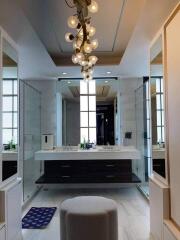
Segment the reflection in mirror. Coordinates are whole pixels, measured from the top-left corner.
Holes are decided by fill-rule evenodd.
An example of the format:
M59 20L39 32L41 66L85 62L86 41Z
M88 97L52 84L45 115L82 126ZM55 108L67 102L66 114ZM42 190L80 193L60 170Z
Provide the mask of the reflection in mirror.
M72 79L72 80L61 79L61 80L57 82L57 91L60 95L59 100L62 107L62 145L67 145L76 146L81 143L88 142L92 144L103 145L108 145L106 144L114 145L115 141L117 118L117 81L113 79L104 79L92 80L88 82L81 80Z
M3 65L2 88L2 138L3 148L2 159L3 171L2 169L3 180L5 180L17 173L18 148L18 86L18 60L17 53L13 47L3 38Z
M161 177L165 178L165 141L164 114L164 98L163 75L163 65L162 42L162 37L160 36L151 49L151 64L150 71L151 77L150 81L151 103L151 108L152 140L152 165L153 172L158 173Z

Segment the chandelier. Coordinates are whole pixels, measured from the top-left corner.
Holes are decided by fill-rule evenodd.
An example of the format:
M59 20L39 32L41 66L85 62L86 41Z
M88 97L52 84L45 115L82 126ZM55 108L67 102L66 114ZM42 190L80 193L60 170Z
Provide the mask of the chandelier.
M72 62L75 64L79 64L81 67L81 71L82 75L85 80L90 80L92 79L93 69L94 66L98 60L97 56L91 55L92 51L96 49L98 46L98 41L97 39L93 39L91 38L95 35L96 31L95 27L91 26L91 17L89 17L89 12L92 13L96 13L98 10L98 3L93 0L73 0L72 4L68 3L68 0L65 0L68 7L72 8L76 8L76 13L68 18L68 26L76 31L73 32L75 33L66 33L65 38L67 42L72 42L73 44L74 53L72 56Z

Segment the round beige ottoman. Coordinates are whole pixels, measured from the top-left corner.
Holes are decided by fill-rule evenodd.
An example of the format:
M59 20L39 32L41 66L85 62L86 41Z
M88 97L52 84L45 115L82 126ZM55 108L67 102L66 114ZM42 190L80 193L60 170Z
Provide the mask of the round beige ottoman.
M60 211L60 230L61 240L118 240L118 234L117 205L113 200L102 197L94 196L83 196L81 197L77 197L64 201L61 206Z

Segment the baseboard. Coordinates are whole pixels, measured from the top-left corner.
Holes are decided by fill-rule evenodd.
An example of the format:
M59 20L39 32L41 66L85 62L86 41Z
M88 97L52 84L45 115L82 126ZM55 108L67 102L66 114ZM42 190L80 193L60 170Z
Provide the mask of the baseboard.
M175 226L171 220L165 220L164 223L164 240L180 240L180 230Z

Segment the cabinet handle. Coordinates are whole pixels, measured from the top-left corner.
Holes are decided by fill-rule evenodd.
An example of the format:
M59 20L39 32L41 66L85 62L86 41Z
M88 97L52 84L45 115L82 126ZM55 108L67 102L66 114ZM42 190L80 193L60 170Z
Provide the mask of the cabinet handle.
M114 178L116 176L112 175L107 175L106 178Z
M69 165L61 165L62 168L68 168L72 166Z
M70 176L66 175L60 177L64 178L70 178Z
M116 165L112 164L107 164L106 167L114 167Z

